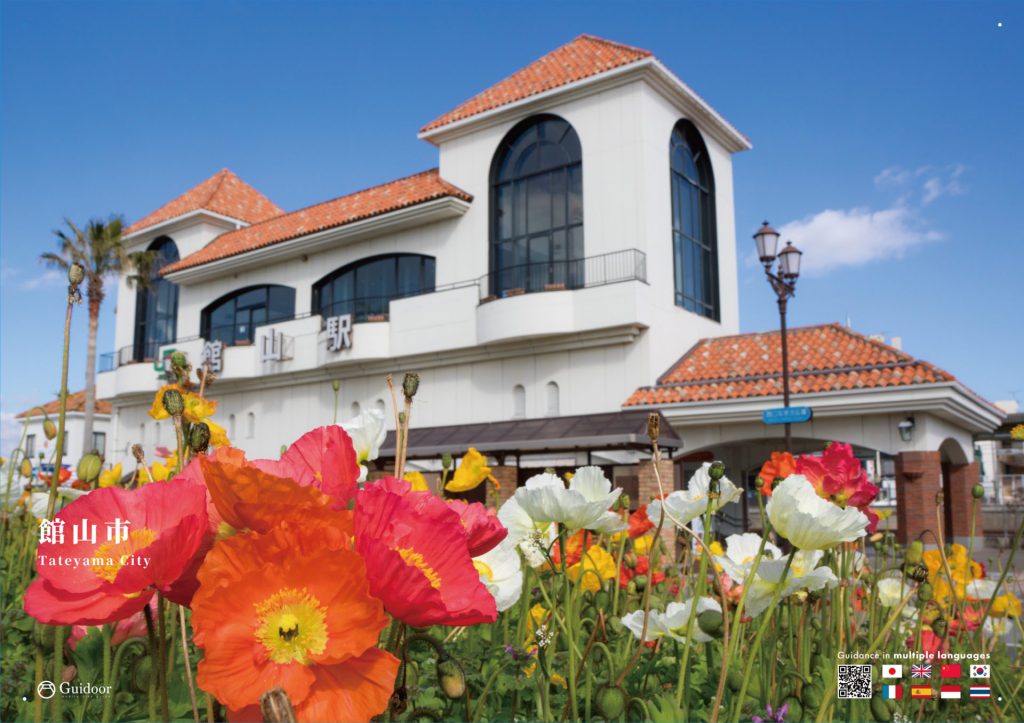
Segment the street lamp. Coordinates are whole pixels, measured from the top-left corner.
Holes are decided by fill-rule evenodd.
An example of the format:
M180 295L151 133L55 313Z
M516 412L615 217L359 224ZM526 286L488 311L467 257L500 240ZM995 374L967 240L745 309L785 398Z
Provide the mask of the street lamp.
M776 294L780 316L783 389L783 406L789 408L789 368L786 319L787 300L795 295L796 281L799 275L802 253L789 241L780 253L776 253L780 234L765 221L754 237L759 257L769 283ZM790 451L791 443L791 425L787 422L785 426L785 451ZM773 273L771 267L778 258L777 271Z

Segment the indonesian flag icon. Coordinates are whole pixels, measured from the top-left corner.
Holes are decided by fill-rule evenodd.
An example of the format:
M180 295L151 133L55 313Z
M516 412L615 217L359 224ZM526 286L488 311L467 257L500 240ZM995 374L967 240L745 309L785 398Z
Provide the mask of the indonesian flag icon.
M990 678L990 665L986 664L972 664L970 667L970 678Z
M882 678L903 678L903 666L899 665L885 664L882 669Z
M925 686L915 685L911 687L911 698L932 698L932 690L930 686Z
M883 699L903 699L903 690L902 686L894 685L884 685L881 690Z
M961 699L961 690L959 686L953 685L942 685L940 691L940 697L943 699Z
M943 664L940 668L940 678L959 678L961 675L961 669L960 664Z

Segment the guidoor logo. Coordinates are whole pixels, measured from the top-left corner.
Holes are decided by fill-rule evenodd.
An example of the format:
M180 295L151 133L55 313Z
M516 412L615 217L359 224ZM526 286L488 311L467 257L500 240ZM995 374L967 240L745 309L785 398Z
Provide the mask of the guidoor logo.
M39 697L47 700L53 697L56 693L56 687L54 683L47 680L42 680L37 687L37 693Z

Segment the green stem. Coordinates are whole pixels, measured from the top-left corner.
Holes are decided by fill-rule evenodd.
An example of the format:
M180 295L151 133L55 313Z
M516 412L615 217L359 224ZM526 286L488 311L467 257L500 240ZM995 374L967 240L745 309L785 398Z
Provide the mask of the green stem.
M54 627L54 639L53 682L58 686L63 679L64 661L63 649L64 647L64 627L59 625ZM51 707L51 716L53 720L58 723L63 722L63 695L57 694L52 698Z
M682 710L686 719L688 711L688 690L685 686L686 675L690 653L693 646L692 639L693 627L696 621L698 603L703 595L706 584L708 561L709 553L702 549L698 575L691 602L687 627L685 646L682 662L680 666L675 694L675 701L677 706L682 705ZM703 530L704 541L706 547L708 532L711 521L711 503L705 510ZM710 676L711 670L709 665L708 673Z
M52 520L54 514L61 467L63 458L65 435L65 426L68 390L67 384L69 363L70 330L73 305L72 295L69 288L69 295L65 319L62 353L61 387L60 386L58 425L55 449L55 460L51 476L49 497L47 507L47 519ZM55 702L53 707L56 709L59 704ZM53 696L56 701L61 696Z
M578 706L576 686L576 658L574 654L575 643L574 638L574 626L570 621L565 627L567 642L567 652L569 664L569 670L568 683L571 718L574 721L578 720ZM560 559L563 582L563 592L565 603L569 608L570 618L572 615L572 605L571 601L572 593L566 567L565 531L559 530ZM581 560L581 570L585 568ZM582 583L582 573L580 579Z
M114 623L108 623L102 626L103 648L103 682L109 693L103 697L102 716L103 723L109 723L112 717L113 709L114 695L111 689L112 683L112 672L111 643Z
M163 596L158 593L157 618L157 655L159 696L163 721L170 721L167 679L166 625L165 604Z

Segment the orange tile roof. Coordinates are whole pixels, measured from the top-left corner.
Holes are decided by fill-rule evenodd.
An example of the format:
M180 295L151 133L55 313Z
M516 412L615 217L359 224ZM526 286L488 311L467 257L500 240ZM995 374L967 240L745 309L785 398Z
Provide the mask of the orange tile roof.
M892 387L957 381L953 375L881 342L873 340L836 323L790 329L788 337L791 370L790 389L792 395L870 388ZM705 402L782 395L780 332L774 331L704 339L694 346L653 385L637 389L625 402L625 406Z
M473 197L440 178L439 172L436 168L276 217L258 224L222 234L198 251L161 269L163 274L171 273L244 253L295 238L358 221L444 197L454 197L470 202Z
M55 415L59 413L59 398L44 404L17 414L17 418L24 418L30 415L37 416L39 413L40 406L47 415ZM73 411L80 412L85 410L85 391L83 390L73 393L68 393L66 410L69 412ZM112 411L111 404L108 400L96 399L94 407L97 414L105 414L109 415Z
M440 127L541 93L586 78L651 57L650 51L588 35L583 34L478 94L421 128L421 132L426 132Z
M125 231L127 235L196 210L203 209L249 223L256 223L281 215L284 211L228 169L223 169L209 178L128 227Z

